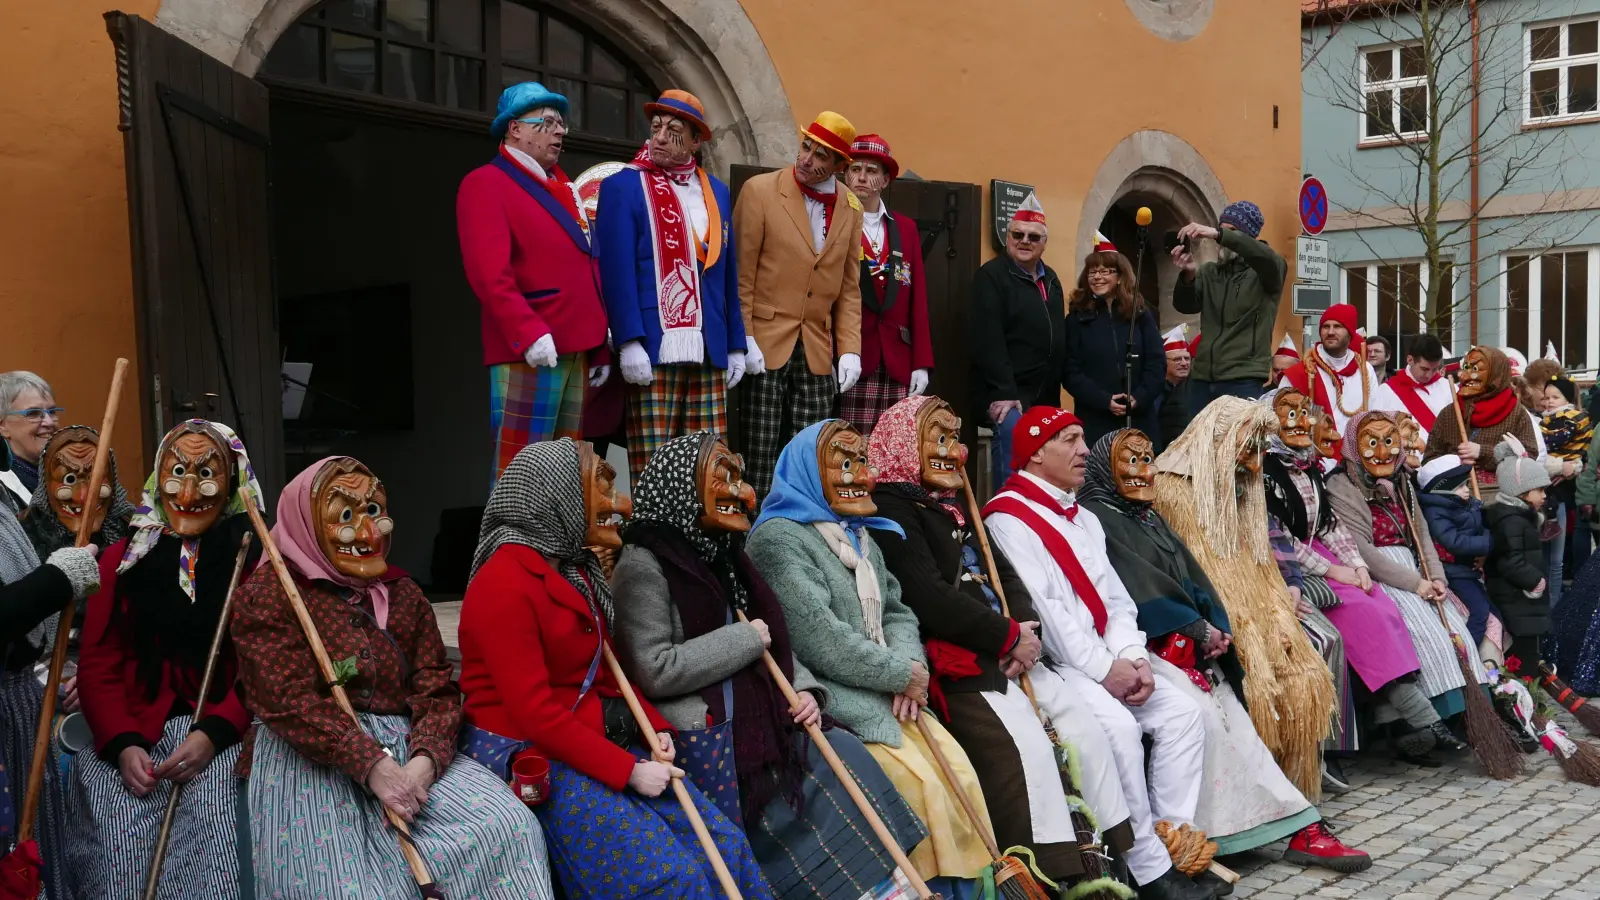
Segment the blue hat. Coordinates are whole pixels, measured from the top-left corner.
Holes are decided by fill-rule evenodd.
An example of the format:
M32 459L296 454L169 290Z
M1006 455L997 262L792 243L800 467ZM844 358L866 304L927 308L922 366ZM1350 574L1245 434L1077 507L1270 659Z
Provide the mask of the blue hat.
M1229 224L1254 238L1258 238L1264 225L1264 217L1259 207L1250 201L1237 201L1226 206L1220 217L1221 224Z
M550 91L539 82L524 82L507 87L501 94L497 104L497 114L491 125L491 134L496 137L503 137L507 131L510 121L532 110L547 107L554 108L564 116L569 115L569 106L566 96Z

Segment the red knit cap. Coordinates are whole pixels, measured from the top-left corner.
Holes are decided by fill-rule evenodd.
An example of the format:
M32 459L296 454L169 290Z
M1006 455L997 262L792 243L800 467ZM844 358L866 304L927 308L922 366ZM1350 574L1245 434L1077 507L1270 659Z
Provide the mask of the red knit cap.
M1358 334L1357 309L1351 304L1334 304L1324 311L1319 322L1319 327L1331 321L1336 322L1344 327L1354 340Z
M1070 411L1041 405L1030 408L1020 417L1012 432L1012 468L1019 471L1025 466L1033 454L1059 432L1073 425L1081 425L1081 420Z

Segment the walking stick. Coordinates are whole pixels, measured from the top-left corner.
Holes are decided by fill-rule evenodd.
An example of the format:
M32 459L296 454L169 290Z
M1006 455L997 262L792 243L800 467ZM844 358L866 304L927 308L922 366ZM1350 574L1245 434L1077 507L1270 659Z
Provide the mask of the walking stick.
M18 826L17 841L19 845L30 839L34 830L39 806L59 688L68 651L68 644L78 601L70 599L60 614L36 734L24 801ZM124 378L129 362L124 358L118 358L115 364L91 471L84 513L80 518L74 544L79 549L90 542L91 507L99 502L99 491L104 481L109 457L113 425L119 408Z
M721 885L727 900L742 900L742 895L682 780L682 774L673 774L670 781L673 792L684 811ZM652 757L661 762L660 749L655 740L656 732L625 674L602 634L600 638L604 658L641 732L641 736L651 748Z
M980 510L964 469L961 469L962 489L965 496L988 576L989 584L1000 603L1002 615L1009 617L1009 608ZM1075 829L1080 832L1080 852L1090 879L1109 878L1109 871L1103 861L1105 857L1100 845L1094 842L1094 830L1085 819L1080 823L1082 814L1074 808L1072 813ZM1049 715L1038 705L1028 673L1024 671L1018 676L1019 683L1053 745L1061 746L1059 736ZM1214 860L1209 867L1209 872L1230 884L1236 884L1241 876ZM1080 787L1072 783L1072 788L1082 800Z
M251 538L248 532L242 536L235 564L221 610L200 684L192 720L197 723L202 718L224 636L227 630L234 593L240 580L248 554ZM155 900L177 806L186 783L175 783L169 796L143 895L144 900Z
M828 741L819 725L814 724L805 726L806 731L852 800L860 810L879 841L905 876L921 900L930 900L941 896L931 892L902 849L899 844ZM770 653L763 649L763 660L769 673L792 709L798 709L800 704L798 693ZM740 621L748 623L748 619L742 611L736 611Z
M268 557L316 660L321 674L329 686L331 694L338 705L358 727L362 728L361 722L336 674L335 669L306 606L260 512L256 499L250 489L246 486L241 488L246 511L264 551ZM444 895L433 879L411 837L409 825L396 813L384 805L385 817L396 832L397 843L422 897L444 900Z
M1459 398L1454 382L1449 381L1447 376L1447 386L1450 392L1453 411L1458 424L1461 442L1468 442L1469 436ZM1476 500L1481 500L1480 492L1477 475L1477 466L1475 462L1469 465L1469 481L1472 497Z

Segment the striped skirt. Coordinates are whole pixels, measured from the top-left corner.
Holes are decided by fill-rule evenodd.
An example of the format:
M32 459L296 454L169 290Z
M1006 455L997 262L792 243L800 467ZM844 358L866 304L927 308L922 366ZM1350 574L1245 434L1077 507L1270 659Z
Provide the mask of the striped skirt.
M381 802L339 770L309 762L269 729L258 725L249 788L250 824L257 896L265 900L413 900L418 889L382 812ZM456 900L551 900L544 836L533 814L489 771L473 760L458 755L429 789L427 803L411 828L413 839L443 894ZM407 717L361 715L364 731L395 754L396 760L407 760Z
M21 816L43 696L43 686L29 669L5 673L0 682L0 714L5 718L0 737L3 741L3 763L8 775L13 815ZM44 785L35 831L44 864L44 881L50 900L70 900L77 895L72 890L65 835L68 821L59 762L59 749L55 741L50 741L50 764L45 766Z
M125 787L118 769L87 750L74 756L68 793L69 808L74 817L74 839L68 850L78 896L85 900L140 899L173 783L164 780L146 797L136 799ZM162 870L159 898L240 898L240 875L237 851L235 799L239 783L232 770L241 750L237 744L218 754L184 789L175 817ZM178 716L166 721L161 739L148 754L156 765L172 753L190 733L191 716Z
M1411 591L1384 584L1384 590L1395 602L1405 622L1421 666L1418 684L1424 693L1431 698L1442 717L1448 717L1464 710L1464 699L1458 692L1465 684L1451 632L1461 637L1464 647L1473 645L1465 620L1454 603L1447 602L1437 606ZM1378 547L1378 552L1394 563L1407 565L1414 571L1418 568L1414 555L1405 546ZM1441 622L1439 612L1442 608L1450 627L1448 631ZM1477 679L1482 682L1485 678L1480 665Z
M1341 634L1329 619L1322 608L1314 608L1310 614L1298 616L1301 627L1316 650L1323 659L1332 674L1336 698L1334 726L1324 746L1325 750L1340 752L1353 752L1359 749L1357 716L1345 646ZM1322 582L1320 589L1333 596L1321 577L1311 576L1305 580L1308 587L1315 581Z

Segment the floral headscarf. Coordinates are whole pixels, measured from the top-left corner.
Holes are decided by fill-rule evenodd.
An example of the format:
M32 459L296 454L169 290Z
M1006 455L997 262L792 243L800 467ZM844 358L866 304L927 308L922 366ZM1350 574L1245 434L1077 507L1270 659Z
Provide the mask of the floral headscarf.
M957 496L958 492L953 490L933 491L922 484L922 469L921 436L918 424L923 409L927 404L943 402L931 395L909 396L896 403L883 413L869 438L869 463L877 472L876 480L879 487L888 488L915 501L933 500L960 525L966 524Z

